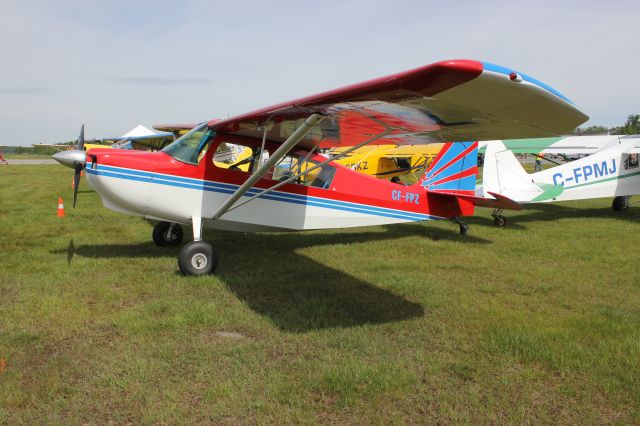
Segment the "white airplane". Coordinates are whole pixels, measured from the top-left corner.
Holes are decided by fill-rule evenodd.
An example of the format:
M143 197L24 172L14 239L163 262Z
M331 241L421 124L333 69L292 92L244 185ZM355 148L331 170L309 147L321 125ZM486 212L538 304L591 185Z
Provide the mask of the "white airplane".
M477 140L551 136L574 129L588 118L561 93L536 79L504 67L471 60L452 60L438 63L283 103L226 119L203 122L158 153L115 149L91 149L83 163L76 163L75 176L84 168L89 185L99 194L106 207L125 214L141 216L158 221L152 236L157 245L179 245L183 237L181 225L190 225L194 239L181 248L178 258L179 271L187 275L214 274L218 259L212 245L202 240L204 227L244 232L325 229L449 219L459 224L461 234L467 230L458 217L472 214L476 205L520 209L519 205L499 195L489 198L476 197L474 193L477 170ZM362 174L334 162L365 145L404 145L438 143L451 140L465 142L449 143L432 162L421 180L410 186L404 186ZM229 143L251 149L247 170L242 170L245 161L220 167L214 159ZM319 154L321 148L350 147L334 155Z
M521 204L613 197L612 209L619 211L628 208L630 195L640 194L640 169L638 159L640 151L640 136L612 136L585 136L563 138L549 145L549 139L531 139L520 143L508 142L510 149L501 141L491 141L486 144L482 182L482 194L497 193ZM585 155L584 157L531 174L526 172L512 151L523 153L542 153L548 158L550 154ZM500 211L493 211L494 223L499 226L505 226L506 220Z

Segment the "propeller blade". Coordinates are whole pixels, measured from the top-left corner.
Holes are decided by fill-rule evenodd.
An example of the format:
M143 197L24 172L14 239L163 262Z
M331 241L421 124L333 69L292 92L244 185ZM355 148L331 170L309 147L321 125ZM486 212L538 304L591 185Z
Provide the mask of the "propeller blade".
M83 150L84 148L85 141L84 138L84 123L81 127L81 130L78 138L77 147L76 149L79 150Z
M73 192L73 208L75 208L76 204L77 197L80 180L80 177L83 166L82 164L76 163L74 167Z

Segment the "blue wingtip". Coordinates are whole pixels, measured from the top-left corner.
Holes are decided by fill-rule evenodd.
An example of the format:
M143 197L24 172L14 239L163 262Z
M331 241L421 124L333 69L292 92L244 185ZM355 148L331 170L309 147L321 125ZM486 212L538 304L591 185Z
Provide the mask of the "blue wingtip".
M503 74L508 76L515 71L523 80L536 85L544 89L562 99L570 104L575 105L571 100L555 89L537 79L513 69L494 64L487 62L482 62L484 70L498 73Z

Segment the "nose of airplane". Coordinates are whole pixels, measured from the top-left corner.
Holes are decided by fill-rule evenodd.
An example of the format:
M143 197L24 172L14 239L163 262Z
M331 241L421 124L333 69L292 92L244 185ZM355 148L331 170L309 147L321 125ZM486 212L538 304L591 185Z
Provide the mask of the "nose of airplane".
M86 152L83 150L69 150L67 151L62 151L55 154L53 156L54 159L61 164L71 168L75 168L75 164L82 164L85 162Z

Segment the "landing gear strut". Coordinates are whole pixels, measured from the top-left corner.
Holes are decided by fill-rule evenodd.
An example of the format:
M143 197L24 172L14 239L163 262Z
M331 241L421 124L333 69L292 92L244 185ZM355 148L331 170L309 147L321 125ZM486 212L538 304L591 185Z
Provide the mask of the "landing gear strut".
M167 222L160 222L154 226L152 235L154 243L159 246L178 246L182 242L183 236L183 232L182 228L179 224Z
M466 235L468 231L468 225L462 222L458 217L453 217L455 218L451 218L451 221L459 225L459 231L460 235Z
M492 217L494 218L494 225L496 226L503 227L506 225L507 221L506 217L502 215L503 210L501 209L494 209L492 213Z
M181 272L185 275L189 275L198 276L214 274L218 263L218 256L211 244L202 240L202 218L198 217L192 217L192 221L194 241L187 243L180 251L178 258L178 265Z
M631 197L632 196L616 196L613 200L612 205L612 209L615 211L624 211L628 209L629 207L629 201Z

